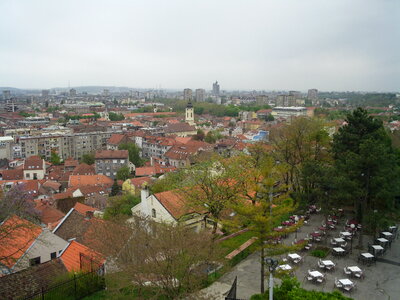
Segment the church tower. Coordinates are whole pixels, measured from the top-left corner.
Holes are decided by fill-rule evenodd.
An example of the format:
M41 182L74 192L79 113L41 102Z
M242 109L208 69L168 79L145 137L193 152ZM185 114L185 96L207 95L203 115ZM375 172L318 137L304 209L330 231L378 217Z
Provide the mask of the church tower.
M189 101L186 108L185 121L187 123L191 125L195 125L194 118L194 109L192 103Z

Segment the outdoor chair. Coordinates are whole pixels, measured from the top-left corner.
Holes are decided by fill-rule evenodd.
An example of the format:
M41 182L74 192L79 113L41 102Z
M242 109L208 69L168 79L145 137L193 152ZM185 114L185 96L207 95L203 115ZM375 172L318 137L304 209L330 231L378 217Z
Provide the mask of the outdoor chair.
M330 271L331 270L335 268L335 264L331 265L329 265L325 266L326 270Z
M312 246L313 245L309 243L305 245L304 249L306 250L310 250Z
M317 263L319 268L324 269L325 269L325 265L322 263L321 258L320 261L319 259Z
M333 245L337 245L337 242L333 239L331 239L331 244Z
M349 243L345 242L340 246L343 248L345 248L348 244Z
M363 273L359 272L355 272L357 273L354 273L354 277L361 279L363 279Z
M343 286L336 277L335 280L335 286L338 288L342 288Z
M344 273L347 275L351 275L351 271L346 268L348 267L344 267Z
M325 278L326 277L318 277L316 280L317 283L321 283L324 282Z

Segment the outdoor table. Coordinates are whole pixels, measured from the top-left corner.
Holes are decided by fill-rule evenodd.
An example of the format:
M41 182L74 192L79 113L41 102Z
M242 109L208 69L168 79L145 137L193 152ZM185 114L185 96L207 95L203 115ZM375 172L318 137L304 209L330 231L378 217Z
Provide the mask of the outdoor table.
M286 271L288 271L292 270L292 267L290 265L286 264L282 265L280 265L276 268Z
M388 232L382 232L382 236L383 234L386 238L387 237L391 238L393 235L392 233Z
M352 235L350 232L346 231L344 232L340 232L340 235L346 237L348 237Z
M362 256L365 258L370 259L374 258L374 255L373 255L369 253L361 253L361 257Z
M337 247L333 248L333 251L338 254L342 254L346 251L342 248L340 247Z
M294 224L294 222L292 221L283 221L281 224L285 226L290 226Z
M376 240L382 243L386 243L390 241L384 238L379 238Z
M301 244L307 241L304 239L301 240L297 241L296 240L295 244Z
M352 281L348 279L339 279L339 282L344 286L352 286L354 285Z
M332 221L327 221L326 224L329 225L334 225L334 222Z
M360 273L363 271L357 266L351 266L346 268L351 271L353 273Z
M313 277L314 278L323 277L323 274L318 271L313 271L309 272L309 275Z
M397 226L390 226L389 229L390 232L392 233L396 232L397 228Z
M322 226L321 225L318 229L322 231L326 231L328 229L326 227Z
M291 253L293 254L288 254L288 257L292 259L301 259L301 256L296 253Z
M318 237L321 236L321 233L317 232L312 232L314 233L309 234L314 237Z
M346 241L342 238L334 238L334 241L337 243L343 243Z
M334 266L335 264L330 260L325 260L321 261L324 266Z
M375 255L380 254L383 252L384 248L380 245L374 245L370 246L374 249L374 253Z

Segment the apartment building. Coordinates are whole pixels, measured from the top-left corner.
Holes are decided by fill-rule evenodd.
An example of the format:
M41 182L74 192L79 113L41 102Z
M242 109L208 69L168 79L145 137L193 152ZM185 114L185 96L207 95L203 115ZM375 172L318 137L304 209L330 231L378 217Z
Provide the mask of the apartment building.
M66 135L54 136L43 136L21 137L18 140L16 146L20 146L20 152L18 147L14 148L18 150L13 151L13 158L24 158L35 155L43 157L47 160L50 159L52 151L56 151L61 158L65 160L70 157L80 160L84 154L91 153L100 149L106 149L108 140L114 132L85 132L81 133L75 133Z
M129 155L128 150L102 150L96 152L95 157L95 165L96 173L99 174L105 175L113 179L116 179L117 171L124 166L129 167Z

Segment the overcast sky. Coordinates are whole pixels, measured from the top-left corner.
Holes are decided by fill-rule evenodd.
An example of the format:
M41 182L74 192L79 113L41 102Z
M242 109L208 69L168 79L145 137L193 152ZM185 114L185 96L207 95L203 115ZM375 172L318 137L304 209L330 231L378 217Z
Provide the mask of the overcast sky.
M113 1L61 0L0 0L0 86L11 86L21 88L47 88L85 85L110 85L149 88L200 88L211 89L212 81L219 80L222 89L305 90L312 88L326 90L400 91L400 0L259 0L139 0Z

